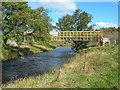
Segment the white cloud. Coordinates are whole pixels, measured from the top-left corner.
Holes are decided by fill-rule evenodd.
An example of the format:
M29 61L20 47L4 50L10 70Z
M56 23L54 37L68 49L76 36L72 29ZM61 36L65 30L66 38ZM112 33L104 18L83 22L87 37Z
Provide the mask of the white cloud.
M55 12L55 13L60 15L64 15L69 12L70 14L70 12L75 10L76 8L77 10L77 7L75 3L76 2L74 2L71 0L55 0L57 1L53 0L36 0L33 2L38 2L37 5L38 3L40 4L36 6L39 7L43 6L43 7L48 9L51 10L53 11L51 12Z
M76 8L76 6L74 2L71 1L73 0L63 0L65 1L61 0L56 0L56 2L51 2L51 0L43 0L46 1L50 1L48 2L41 2L41 5L48 8L58 9L63 11L70 10L75 10Z
M113 23L103 22L97 22L95 25L97 26L93 27L97 29L101 28L105 28L112 27L117 27L115 28L119 27L117 25Z
M47 9L52 12L49 12L49 17L50 15L53 20L53 24L55 24L57 21L59 17L60 19L60 17L65 15L68 14L72 14L74 10L75 11L77 8L76 3L72 0L35 0L31 1L33 0L28 0L29 2L29 6L33 9L35 9L42 6L46 9Z

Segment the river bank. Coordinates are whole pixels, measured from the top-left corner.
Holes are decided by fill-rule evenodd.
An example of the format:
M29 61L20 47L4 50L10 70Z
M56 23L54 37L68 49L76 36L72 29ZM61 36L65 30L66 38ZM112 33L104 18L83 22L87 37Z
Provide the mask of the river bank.
M17 80L14 82L10 82L5 85L3 85L5 89L6 88L118 88L118 58L119 60L118 53L118 47L116 46L112 46L108 47L103 47L97 48L99 47L85 49L81 52L76 54L72 57L69 60L69 62L62 66L60 70L53 70L52 72L41 75L29 77L22 79ZM58 75L59 72L59 77Z
M19 46L7 46L6 48L2 47L0 49L0 58L3 62L15 59L18 57L26 55L31 55L37 53L49 51L54 49L58 46L66 46L64 45L69 46L70 46L70 43L68 42L62 42L52 41L50 42L45 44L41 43L26 44L23 44Z

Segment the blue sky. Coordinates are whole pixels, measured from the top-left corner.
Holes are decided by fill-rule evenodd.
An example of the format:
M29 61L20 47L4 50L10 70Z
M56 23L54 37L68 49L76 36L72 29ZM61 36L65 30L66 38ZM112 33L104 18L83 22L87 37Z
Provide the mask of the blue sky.
M82 10L82 11L86 11L87 12L93 16L92 22L88 25L96 24L96 28L107 27L117 27L118 25L118 3L116 2L73 2L70 0L64 0L62 3L61 0L55 0L58 2L28 2L28 5L33 9L34 9L38 7L42 6L47 9L51 11L49 14L49 16L53 19L54 23L53 21L52 24L55 25L55 24L61 16L63 16L67 13L72 14L75 10L76 9L78 8Z

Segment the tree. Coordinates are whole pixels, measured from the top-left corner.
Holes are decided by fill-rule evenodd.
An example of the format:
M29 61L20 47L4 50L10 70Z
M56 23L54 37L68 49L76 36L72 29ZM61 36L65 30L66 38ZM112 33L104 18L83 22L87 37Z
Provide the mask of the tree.
M31 40L31 38L34 38L34 40L39 41L37 40L42 41L47 41L49 37L49 32L51 28L51 22L50 24L51 19L48 15L48 11L46 10L42 7L38 8L34 10L32 10L29 6L28 8L27 2L3 2L2 5L2 16L3 14L2 23L2 29L3 41L6 46L7 44L8 39L12 39L18 43L20 45L26 37L29 37L29 40ZM28 36L31 35L30 37Z
M89 23L90 23L92 19L92 16L86 12L84 11L79 10L81 9L76 9L74 13L72 14L74 15L71 15L67 14L58 20L58 23L56 23L56 27L57 26L59 30L64 31L75 31L73 30L77 31L81 31L87 29L88 22Z
M77 9L74 14L73 17L75 18L75 22L74 23L76 28L75 29L75 30L80 31L87 29L87 26L89 22L90 24L92 17L92 16L88 14L88 13L84 11L85 12L81 12L79 11L81 10Z
M38 41L42 42L40 41L45 42L49 40L49 33L52 28L52 24L50 23L51 21L51 19L48 15L48 10L47 10L42 7L41 7L39 8L38 8L34 10L32 10L31 15L31 19L32 17L31 21L30 21L28 26L30 27L29 31L30 29L30 33L26 34L25 37L27 37L28 35L29 38L29 42L31 39L35 39L33 40L38 42ZM29 36L30 35L30 38Z
M73 19L71 15L67 14L65 15L67 16L64 16L58 20L60 22L56 23L58 29L62 31L72 31L73 29L72 24L73 26Z
M34 36L36 36L37 40L46 41L49 39L49 33L52 28L52 24L50 23L51 21L51 19L48 15L48 10L46 10L42 7L39 8L34 11L36 15L35 14L36 18L35 22L36 20L35 25L34 27L36 28L34 28L35 30Z
M26 25L28 24L28 20L30 19L26 19L30 17L29 14L30 9L27 4L26 2L20 2L22 3L16 2L3 2L2 5L2 29L3 41L6 46L7 44L7 40L10 39L14 38L15 41L19 44L22 42L23 38L23 33L27 30L27 26Z
M103 33L103 37L107 37L110 38L111 42L111 44L114 40L118 40L118 35L119 31L118 33L118 28L113 27L109 27L107 28L103 28L97 29Z

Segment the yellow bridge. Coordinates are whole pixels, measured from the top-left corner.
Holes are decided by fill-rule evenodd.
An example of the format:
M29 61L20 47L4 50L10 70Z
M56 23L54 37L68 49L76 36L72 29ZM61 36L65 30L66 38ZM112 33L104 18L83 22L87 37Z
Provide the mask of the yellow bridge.
M72 40L79 41L90 41L97 40L99 42L102 40L103 36L103 34L99 31L62 31L57 33L59 34L55 36L51 36L51 40L54 41L67 41L71 40L72 42Z

